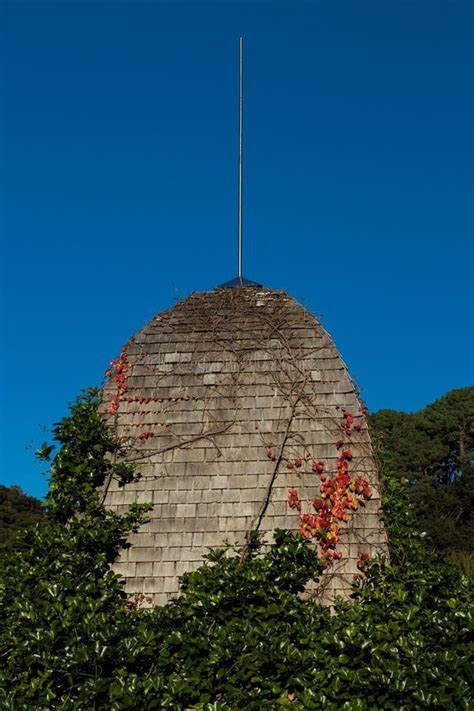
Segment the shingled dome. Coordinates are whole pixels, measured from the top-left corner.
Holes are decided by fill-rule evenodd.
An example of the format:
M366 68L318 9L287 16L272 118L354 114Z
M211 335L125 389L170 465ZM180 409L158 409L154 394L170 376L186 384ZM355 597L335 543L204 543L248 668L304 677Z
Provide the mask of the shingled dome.
M124 512L131 502L153 501L151 520L131 537L132 547L125 551L113 567L126 578L126 591L131 595L143 593L160 605L179 592L179 576L198 567L209 547L221 546L225 540L242 543L253 528L262 532L268 542L276 528L299 530L318 547L328 566L315 593L323 600L330 601L336 593L347 594L360 556L386 550L386 538L381 520L379 482L362 403L346 367L327 332L313 316L286 293L254 285L244 285L237 288L221 287L209 292L195 293L156 317L130 340L114 363L103 393L102 410L124 444L125 458L136 461L142 479L121 489L112 480L105 491L105 504L111 509Z

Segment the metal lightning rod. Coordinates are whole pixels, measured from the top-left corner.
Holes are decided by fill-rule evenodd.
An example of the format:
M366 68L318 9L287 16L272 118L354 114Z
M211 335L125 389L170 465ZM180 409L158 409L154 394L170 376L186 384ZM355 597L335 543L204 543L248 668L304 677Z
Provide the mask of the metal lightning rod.
M243 172L243 38L240 36L240 71L239 94L239 175L238 198L238 277L241 284L242 282L242 202L243 194L242 190Z

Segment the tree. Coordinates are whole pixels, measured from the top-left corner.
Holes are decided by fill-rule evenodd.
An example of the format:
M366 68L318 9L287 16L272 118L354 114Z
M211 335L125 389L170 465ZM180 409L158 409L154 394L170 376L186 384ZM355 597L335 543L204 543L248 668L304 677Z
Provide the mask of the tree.
M382 410L370 416L370 424L383 459L388 462L397 476L410 482L409 495L414 507L416 524L428 534L428 540L437 549L444 552L474 551L474 387L469 387L451 391L439 400L416 413L411 414L389 410Z
M0 557L7 553L13 551L18 544L17 542L18 534L27 527L42 520L43 513L41 502L35 498L27 495L17 486L6 487L0 484Z

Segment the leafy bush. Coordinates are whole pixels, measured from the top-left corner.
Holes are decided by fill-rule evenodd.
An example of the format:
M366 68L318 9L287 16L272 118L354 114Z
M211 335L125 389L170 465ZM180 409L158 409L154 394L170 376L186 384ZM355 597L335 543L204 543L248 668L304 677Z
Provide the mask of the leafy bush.
M117 666L117 650L135 618L130 614L121 582L109 569L111 563L126 544L127 535L144 521L144 506L133 506L124 518L107 511L102 506L98 488L112 475L124 482L131 479L132 471L115 465L111 456L117 452L119 445L105 428L97 409L97 391L88 391L72 408L71 417L63 419L54 429L55 439L61 446L51 466L51 485L46 501L46 522L29 530L22 541L22 551L5 559L0 565L0 657L4 661L0 670L0 704L7 709L30 708L41 709L70 708L73 700L77 708L84 708L82 698L92 699L89 689L100 698L101 679ZM48 457L51 448L43 449L42 456Z
M128 604L119 577L110 571L109 564L126 544L126 536L144 520L146 507L133 507L124 518L103 509L99 492L111 475L125 484L135 475L128 467L116 467L113 456L120 446L106 429L97 411L97 393L89 392L73 406L71 416L56 426L55 437L61 446L52 463L52 486L47 501L47 524L28 533L23 550L0 564L0 705L6 709L162 709L255 710L291 707L295 709L472 709L472 581L427 552L423 538L414 525L404 482L388 472L385 478L385 515L390 534L391 563L378 559L369 563L366 575L355 584L351 601L339 600L333 611L300 594L310 579L316 579L322 570L317 555L300 536L280 531L270 551L263 555L257 535L239 550L212 551L202 568L183 577L181 596L164 607L147 610Z

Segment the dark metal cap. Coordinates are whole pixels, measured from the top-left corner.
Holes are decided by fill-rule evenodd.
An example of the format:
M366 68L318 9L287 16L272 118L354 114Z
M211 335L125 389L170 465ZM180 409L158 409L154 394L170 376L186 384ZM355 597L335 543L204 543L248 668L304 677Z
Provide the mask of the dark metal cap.
M247 286L253 286L262 287L262 285L256 282L247 279L239 276L227 282L220 285L220 288L237 288Z

